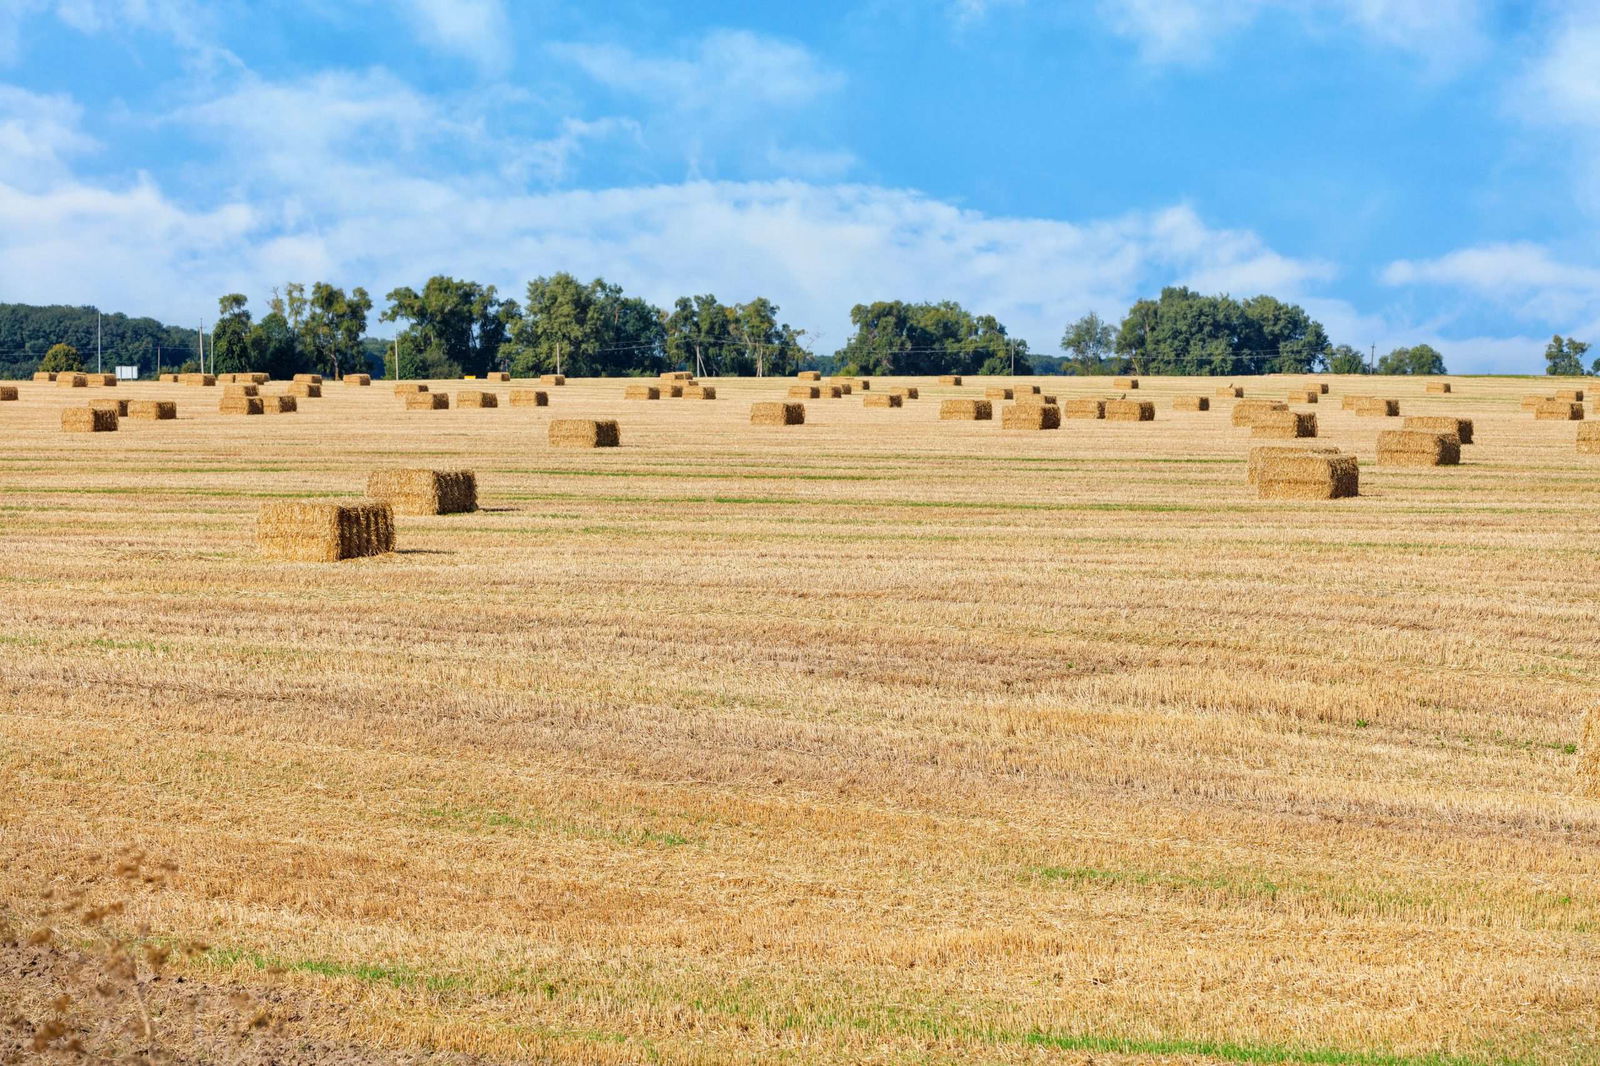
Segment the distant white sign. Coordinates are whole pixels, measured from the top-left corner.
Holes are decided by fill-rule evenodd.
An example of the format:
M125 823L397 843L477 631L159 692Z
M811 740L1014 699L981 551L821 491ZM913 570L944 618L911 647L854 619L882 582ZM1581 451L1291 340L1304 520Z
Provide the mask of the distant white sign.
M115 376L120 381L128 381L137 380L139 376L139 367L136 365L131 366L121 365L115 366Z

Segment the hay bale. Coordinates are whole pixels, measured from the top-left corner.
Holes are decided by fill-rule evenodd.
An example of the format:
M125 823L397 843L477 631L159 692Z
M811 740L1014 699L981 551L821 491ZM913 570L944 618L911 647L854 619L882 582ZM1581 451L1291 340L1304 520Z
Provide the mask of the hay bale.
M847 396L852 394L854 388L853 384L847 381L842 382L836 381L832 381L828 383L839 389L842 396Z
M788 388L787 395L790 398L803 399L813 399L820 398L820 387L814 386L797 385Z
M527 388L513 388L510 393L509 404L513 407L543 407L549 405L549 395L546 391Z
M219 405L219 413L233 415L259 415L264 413L264 405L260 397L234 396L224 396Z
M212 387L216 385L215 375L200 373L187 373L178 375L178 382L186 386L205 387Z
M295 374L292 379L292 383L309 384L321 385L323 382L323 375L311 373Z
M457 408L498 408L498 397L496 393L480 390L460 390L455 395L455 404Z
M842 398L843 394L843 390L841 386L827 384L818 386L819 398L830 399L835 399Z
M1332 453L1326 454L1306 451L1299 454L1275 457L1261 466L1257 481L1258 495L1264 499L1330 499L1355 497L1359 495L1359 463L1355 456Z
M114 409L84 406L64 409L61 414L61 425L64 432L107 432L117 430L119 416Z
M1448 382L1428 382L1425 386L1425 392L1432 394L1447 394L1452 393L1452 385Z
M35 372L32 376L32 380L37 383L54 382L57 376L56 372L44 372Z
M1111 386L1115 389L1127 391L1139 388L1139 380L1136 378L1115 378Z
M158 376L158 380L162 383L170 383L174 384L179 383L179 375L176 373L163 373Z
M58 387L79 388L87 388L88 380L86 375L79 373L58 373L55 377L55 383Z
M663 381L657 386L659 390L662 398L681 398L683 391L686 386L681 382L675 381Z
M1242 398L1245 394L1243 387L1228 386L1226 387L1218 388L1215 393L1216 398L1226 398L1235 399Z
M402 396L419 393L425 393L429 391L428 385L416 382L405 382L394 385L394 393L397 397Z
M887 390L891 394L900 396L904 400L914 400L919 398L919 389L916 387L897 387Z
M1586 422L1578 427L1576 449L1579 453L1590 454L1600 454L1600 422Z
M1255 399L1242 401L1234 405L1231 414L1231 422L1234 427L1248 427L1253 426L1257 418L1267 414L1288 411L1286 402Z
M128 418L139 420L172 420L176 418L176 403L172 401L134 400L128 403Z
M901 408L904 403L904 397L893 392L869 393L863 397L863 406L869 408Z
M1453 435L1401 429L1381 431L1378 437L1377 455L1378 465L1415 467L1424 466L1457 465L1460 460L1460 443Z
M1557 390L1554 396L1555 399L1571 402L1583 402L1585 398L1584 390L1580 388L1569 388Z
M940 402L940 420L993 420L993 408L990 400L962 399L947 399Z
M571 419L557 419L550 422L548 431L550 446L557 447L590 448L620 446L620 427L616 421Z
M1539 405L1547 401L1556 399L1554 396L1538 395L1525 395L1520 403L1521 409L1525 411L1532 411L1537 409Z
M1018 395L1014 396L1014 403L1020 405L1057 405L1058 401L1055 395L1039 393Z
M804 424L805 418L805 407L802 403L779 402L760 402L752 404L750 422L755 425L778 425L783 426Z
M717 397L715 387L699 385L693 385L683 387L683 398L690 399L713 400ZM835 388L834 395L838 394Z
M1534 416L1536 420L1583 420L1585 413L1583 404L1557 398L1544 400L1534 409Z
M1153 421L1155 417L1155 404L1151 401L1139 401L1124 399L1114 399L1105 402L1105 419L1109 421Z
M564 386L566 382L565 376L560 374L546 374L539 377L539 384L546 386Z
M796 376L798 380L809 382L820 382L822 376L820 371L812 370L798 372Z
M298 411L298 398L291 395L273 395L260 398L263 406L263 413L275 414L294 413Z
M404 395L404 406L406 410L443 410L449 408L449 396L444 393L417 392Z
M264 557L286 561L327 562L382 554L394 551L393 512L389 504L376 502L273 501L261 504L257 525L257 546Z
M938 378L938 384L942 386L962 386L963 380L961 376L957 375L945 375Z
M993 400L1010 400L1014 398L1014 391L1011 387L991 386L985 388L984 394L986 399Z
M112 410L120 417L128 416L129 401L125 399L92 400L89 406L96 409Z
M1035 395L1040 394L1042 390L1039 386L1031 384L1013 384L1012 389L1014 396L1019 398L1025 395Z
M318 382L307 382L298 380L298 375L296 380L291 382L287 388L288 394L299 398L320 398L322 394L322 384Z
M396 514L435 515L477 511L477 489L475 473L471 471L439 471L428 469L405 468L376 470L369 473L366 495L370 498L388 503Z
M16 386L4 385L0 385L0 402L18 400L19 396L18 388Z
M1329 392L1329 388L1328 384L1324 382L1308 381L1301 386L1306 391L1313 391L1321 395L1325 395Z
M664 372L659 375L659 379L664 382L673 382L688 383L694 380L692 373L687 371L675 371L671 372Z
M259 395L259 386L252 384L234 384L230 383L223 386L225 397L236 396L242 396L251 397Z
M1339 447L1328 445L1262 445L1251 448L1248 455L1247 470L1247 483L1258 484L1263 470L1280 458L1312 454L1317 455L1337 455L1340 451Z
M1010 404L1002 409L1002 428L1008 430L1041 430L1058 429L1061 424L1061 412L1059 406L1039 404Z
M508 383L511 379L509 372L499 371L492 371L484 374L484 380L489 382L504 383Z
M625 387L624 398L630 400L658 400L661 395L660 387L652 385L630 385Z
M1313 438L1317 436L1317 420L1315 414L1284 410L1263 412L1257 415L1250 428L1252 437L1263 439L1288 439Z
M348 374L343 377L343 382L346 386L363 387L369 387L371 384L371 378L370 374Z
M1348 394L1341 397L1341 410L1353 411L1361 401L1371 399L1371 397L1351 394Z
M1173 409L1180 411L1208 411L1210 407L1210 399L1204 396L1192 395L1176 397L1173 402Z
M1360 416L1397 417L1400 413L1398 400L1374 397L1360 397L1351 409Z
M1319 390L1311 389L1293 390L1287 396L1288 403L1317 404L1322 394Z
M94 387L115 387L118 383L115 374L89 373L85 375L89 386Z
M1441 433L1455 436L1462 445L1473 443L1473 423L1471 419L1443 416L1407 416L1403 422L1403 429Z
M1103 419L1105 415L1105 400L1095 398L1071 398L1066 401L1064 414L1067 419Z

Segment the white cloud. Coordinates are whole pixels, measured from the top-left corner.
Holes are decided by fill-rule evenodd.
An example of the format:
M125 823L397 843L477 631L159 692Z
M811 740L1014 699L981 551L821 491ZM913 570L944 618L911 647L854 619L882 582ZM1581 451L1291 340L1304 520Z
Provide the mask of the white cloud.
M418 40L427 47L466 57L493 71L503 71L511 59L511 40L509 22L502 0L404 0L402 5L417 30Z
M1555 323L1558 327L1600 322L1600 268L1560 262L1546 248L1528 241L1468 247L1431 260L1401 260L1390 264L1381 276L1391 286L1428 285L1461 290L1480 305L1487 304L1527 319Z
M82 108L68 96L36 94L13 86L0 84L0 180L22 188L45 188L67 176L69 158L97 148L96 142L79 130Z

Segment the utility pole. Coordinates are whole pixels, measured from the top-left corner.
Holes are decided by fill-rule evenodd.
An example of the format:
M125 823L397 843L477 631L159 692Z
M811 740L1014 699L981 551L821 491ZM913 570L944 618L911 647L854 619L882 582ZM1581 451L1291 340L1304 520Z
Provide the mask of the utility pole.
M1369 354L1368 373L1371 374L1375 372L1375 344L1369 345Z
M103 373L103 368L102 331L101 322L101 314L97 309L97 373Z

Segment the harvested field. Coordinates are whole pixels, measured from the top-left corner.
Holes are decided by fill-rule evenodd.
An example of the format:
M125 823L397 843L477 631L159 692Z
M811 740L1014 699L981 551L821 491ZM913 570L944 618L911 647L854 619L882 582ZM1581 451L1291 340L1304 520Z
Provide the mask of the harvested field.
M1245 479L1253 442L1220 417L1028 432L937 419L946 391L896 413L812 403L803 431L750 427L747 408L782 391L772 380L720 379L714 404L626 403L620 381L571 380L544 411L421 419L379 388L334 388L298 419L226 418L212 401L181 404L182 418L90 436L60 432L60 408L85 396L29 383L5 406L0 559L0 1018L43 1017L79 950L99 935L53 910L66 891L127 906L104 925L161 945L201 940L148 989L157 1024L181 1030L186 992L252 995L286 1024L264 1056L219 1041L193 1063L317 1062L354 1045L376 1064L462 1054L497 1063L1137 1066L1593 1066L1600 1043L1600 796L1586 794L1584 718L1596 708L1594 517L1600 506L1600 457L1573 449L1588 423L1538 422L1517 407L1528 383L1476 377L1456 395L1427 397L1416 382L1339 376L1332 388L1402 395L1407 415L1471 419L1471 462L1448 470L1375 465L1381 422L1322 403L1318 439L1359 460L1358 497L1261 496ZM398 516L396 552L337 563L269 560L254 542L261 504L360 496L369 470L390 466L476 472L485 509L446 517ZM626 448L549 446L551 412L630 423ZM1144 378L1140 396L1163 410L1211 381ZM127 846L176 869L159 885L111 869ZM1041 378L1062 401L1107 393L1108 379ZM121 382L130 404L193 396L169 384ZM31 1060L0 1023L0 1059ZM1246 394L1283 396L1281 381L1247 378ZM54 945L18 943L50 923Z
M1577 440L1577 451L1586 454L1600 454L1600 422L1586 422L1578 427Z

